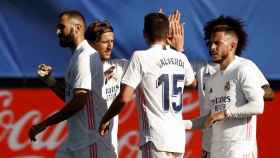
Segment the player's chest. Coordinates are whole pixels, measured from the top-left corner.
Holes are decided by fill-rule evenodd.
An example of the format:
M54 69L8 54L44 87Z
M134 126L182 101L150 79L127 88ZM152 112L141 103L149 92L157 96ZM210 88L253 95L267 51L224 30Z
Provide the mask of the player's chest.
M238 81L235 77L227 76L214 76L214 77L208 80L208 82L206 82L206 88L205 93L207 93L208 98L208 102L211 109L216 112L223 111L226 107L231 105L235 103L236 101L238 90L239 85Z

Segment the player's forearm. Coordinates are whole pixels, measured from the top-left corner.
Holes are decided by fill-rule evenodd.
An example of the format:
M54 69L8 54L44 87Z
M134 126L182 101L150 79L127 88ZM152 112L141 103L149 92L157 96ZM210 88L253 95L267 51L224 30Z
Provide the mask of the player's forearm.
M65 83L64 81L62 82L57 81L56 79L50 76L46 78L41 78L42 81L57 95L61 100L65 101Z
M261 100L250 101L247 103L243 105L238 107L232 106L225 111L226 117L231 118L241 118L248 117L253 115L262 114L264 109L264 104L263 99L259 99Z
M207 120L207 119L210 115L210 112L209 114L193 119L192 120L192 129L204 129L205 128L205 124Z
M203 129L205 128L205 124L207 120L207 119L210 115L210 111L207 115L205 115L195 118L191 120L183 120L184 122L185 129L189 130L198 129Z
M50 87L53 92L62 100L65 101L65 83L64 82L62 83L56 82L56 84L55 85Z
M78 112L83 109L83 108L86 103L84 100L86 100L85 98L83 99L79 98L75 98L69 102L58 112L48 118L44 121L42 122L46 127L52 125L59 123L69 118Z
M110 107L106 112L103 117L101 123L104 123L109 121L115 116L119 114L123 108L125 104L126 103L120 100L120 95L118 95L118 96L114 101Z

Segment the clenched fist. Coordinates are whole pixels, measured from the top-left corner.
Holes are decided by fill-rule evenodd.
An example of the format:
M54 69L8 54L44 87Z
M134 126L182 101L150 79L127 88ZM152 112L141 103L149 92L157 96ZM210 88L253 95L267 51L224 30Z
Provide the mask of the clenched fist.
M38 67L37 73L39 77L40 78L44 80L50 77L52 72L52 67L48 65L44 64L40 64Z

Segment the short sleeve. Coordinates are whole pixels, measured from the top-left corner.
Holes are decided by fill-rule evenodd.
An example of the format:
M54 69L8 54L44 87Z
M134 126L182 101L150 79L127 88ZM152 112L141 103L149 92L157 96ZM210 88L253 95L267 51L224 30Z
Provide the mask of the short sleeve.
M261 71L255 63L251 62L252 67L254 70L256 74L259 81L259 83L261 87L265 85L269 85L269 83L262 72Z
M80 55L82 56L79 56L77 61L76 64L76 69L75 67L76 72L73 75L74 80L73 84L73 88L79 88L91 90L92 85L91 84L91 71L90 60L89 56L84 55Z
M142 68L139 55L135 52L132 57L125 73L122 80L122 83L132 87L135 89L138 86L142 79Z
M248 101L252 101L256 100L261 99L263 98L264 92L260 85L259 85L255 83L259 83L259 78L258 80L257 74L253 67L251 66L245 65L247 66L243 66L239 69L238 78L239 76L240 85L241 89L245 96Z
M185 73L186 77L185 81L185 85L189 85L193 82L194 78L195 80L194 73L193 69L190 63L187 58L186 56L185 60L186 58L185 63L185 68L184 66L185 70Z

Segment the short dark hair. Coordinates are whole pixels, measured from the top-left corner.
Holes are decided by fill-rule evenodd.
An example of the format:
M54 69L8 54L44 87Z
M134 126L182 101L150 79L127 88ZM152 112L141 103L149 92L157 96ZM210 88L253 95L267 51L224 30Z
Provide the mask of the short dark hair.
M149 40L153 41L157 39L166 39L169 29L169 21L167 16L161 13L155 12L154 12L146 15L144 19L144 34L145 32L148 36Z
M70 18L74 18L79 20L83 22L81 23L85 24L83 25L86 26L86 21L84 17L79 11L75 10L67 10L65 11L64 11L59 14L59 18L60 18L65 15L69 16Z
M96 20L98 21L95 21L88 26L86 31L85 33L85 37L90 43L94 43L99 41L101 39L101 35L104 33L109 32L113 32L113 28L111 24L110 25L109 21L102 21Z
M236 35L238 39L238 42L235 54L239 56L240 56L242 51L246 48L247 42L247 36L248 36L245 30L244 29L244 25L242 20L238 18L236 18L229 16L223 16L223 15L206 23L206 24L204 28L204 36L205 34L204 40L206 41L206 45L209 46L210 42L211 34L215 32L223 31L228 32L234 32Z

